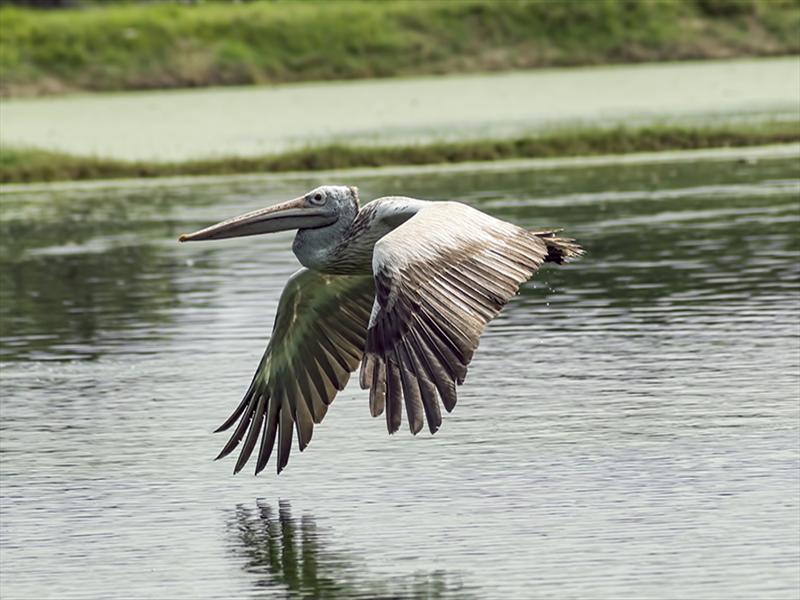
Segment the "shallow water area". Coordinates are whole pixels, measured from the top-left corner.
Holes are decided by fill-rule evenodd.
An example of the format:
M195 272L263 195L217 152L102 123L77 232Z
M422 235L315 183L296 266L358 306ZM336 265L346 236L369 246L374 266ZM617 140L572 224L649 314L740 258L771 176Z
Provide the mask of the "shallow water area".
M359 186L364 199L397 193L430 199L458 199L528 228L563 227L587 248L587 256L565 268L543 268L487 329L453 412L436 435L386 434L384 421L369 418L367 396L354 381L339 395L304 453L294 451L286 472L231 475L233 460L211 461L226 439L212 433L241 398L268 339L280 290L296 267L289 234L178 246L177 235L243 211L297 196L322 181L312 176L26 188L18 185L0 196L1 377L0 597L15 598L228 598L232 597L459 598L795 598L800 587L800 219L798 157L761 158L533 167L507 167L338 174L335 180Z
M385 79L254 87L76 95L65 97L3 100L0 104L0 142L8 145L29 146L78 154L130 160L161 161L260 155L329 143L390 145L515 137L555 130L661 124L701 125L789 120L797 121L800 102L800 57L670 63L539 70L460 76Z

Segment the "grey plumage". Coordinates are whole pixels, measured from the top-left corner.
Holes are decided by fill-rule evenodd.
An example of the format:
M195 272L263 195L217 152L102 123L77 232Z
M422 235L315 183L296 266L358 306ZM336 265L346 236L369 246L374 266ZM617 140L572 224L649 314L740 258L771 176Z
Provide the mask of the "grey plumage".
M356 189L340 186L323 186L292 202L242 215L180 239L215 239L279 230L278 217L300 228L292 248L304 267L291 277L281 296L272 337L244 398L218 431L227 430L239 421L218 459L242 445L234 472L243 468L261 439L257 453L256 474L266 466L277 444L277 471L286 467L295 433L301 452L311 441L314 425L321 422L337 392L344 388L352 372L360 365L359 386L369 390L369 406L372 416L384 414L390 434L400 429L404 412L411 432L416 435L426 423L431 434L442 426L441 402L449 413L457 403L456 387L462 384L484 328L544 262L562 264L584 252L574 240L560 237L557 231L531 232L456 202L428 202L402 197L381 198L360 208ZM310 226L302 226L305 213Z

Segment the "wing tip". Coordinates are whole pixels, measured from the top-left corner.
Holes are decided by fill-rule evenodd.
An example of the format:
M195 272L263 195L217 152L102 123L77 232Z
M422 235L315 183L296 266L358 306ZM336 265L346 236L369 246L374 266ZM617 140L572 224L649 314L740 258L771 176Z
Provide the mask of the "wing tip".
M586 253L585 249L578 244L575 239L557 236L561 229L556 230L536 232L533 233L546 244L547 254L544 258L544 262L549 262L559 264L564 264L569 262L582 256Z

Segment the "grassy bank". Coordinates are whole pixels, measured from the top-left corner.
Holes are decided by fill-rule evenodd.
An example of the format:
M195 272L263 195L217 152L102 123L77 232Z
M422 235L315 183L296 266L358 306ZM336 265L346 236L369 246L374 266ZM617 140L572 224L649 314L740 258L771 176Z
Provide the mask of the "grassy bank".
M355 78L642 61L775 55L800 52L800 2L796 0L620 0L499 2L495 0L366 2L362 1L325 2L280 0L267 2L185 5L176 3L91 5L82 9L41 11L0 7L0 93L7 96L86 90L98 91Z
M145 177L260 173L400 165L416 165L498 160L517 158L537 158L593 155L757 145L793 142L800 142L800 122L767 125L705 128L665 127L557 132L538 137L503 140L459 142L400 147L361 147L333 145L259 157L239 157L168 163L152 162L130 162L89 157L82 157L35 149L3 148L0 152L0 183Z

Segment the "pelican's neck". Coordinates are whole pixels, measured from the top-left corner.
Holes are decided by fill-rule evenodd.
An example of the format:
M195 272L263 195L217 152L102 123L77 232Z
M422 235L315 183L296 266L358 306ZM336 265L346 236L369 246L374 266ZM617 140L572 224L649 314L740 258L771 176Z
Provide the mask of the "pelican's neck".
M333 224L323 227L308 229L299 229L293 243L293 252L303 266L321 272L327 272L326 268L337 248L346 239L358 212L357 206L343 208L338 219Z
M355 208L330 226L314 229L299 230L294 242L293 250L298 259L305 267L322 272L336 274L372 274L372 254L375 243L385 235L401 225L425 206L428 202L404 197L385 197L372 201L359 210Z

